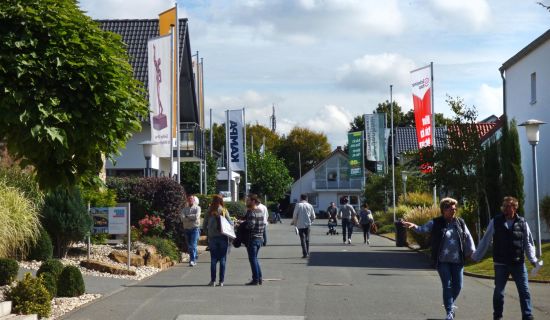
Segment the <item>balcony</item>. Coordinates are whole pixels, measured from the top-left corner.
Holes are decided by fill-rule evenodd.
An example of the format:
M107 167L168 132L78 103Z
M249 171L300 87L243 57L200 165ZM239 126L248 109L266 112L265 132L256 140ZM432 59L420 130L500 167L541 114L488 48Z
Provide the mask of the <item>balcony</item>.
M337 190L341 191L345 190L354 191L361 191L364 187L362 179L340 180L330 181L321 179L317 179L312 182L312 186L313 190Z
M204 160L205 156L204 145L204 132L202 128L196 123L192 122L181 122L180 125L180 156L182 162L192 162ZM178 148L174 148L173 154L175 158L178 156L177 149Z

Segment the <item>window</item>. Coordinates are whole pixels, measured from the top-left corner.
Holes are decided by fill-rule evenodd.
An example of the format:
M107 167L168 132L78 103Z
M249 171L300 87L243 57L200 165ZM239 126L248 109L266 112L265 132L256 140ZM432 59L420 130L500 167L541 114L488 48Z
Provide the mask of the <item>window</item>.
M315 193L309 193L308 195L307 193L308 201L312 206L317 206L318 195Z
M533 104L537 103L536 102L536 72L533 72L531 75L531 99L530 103Z

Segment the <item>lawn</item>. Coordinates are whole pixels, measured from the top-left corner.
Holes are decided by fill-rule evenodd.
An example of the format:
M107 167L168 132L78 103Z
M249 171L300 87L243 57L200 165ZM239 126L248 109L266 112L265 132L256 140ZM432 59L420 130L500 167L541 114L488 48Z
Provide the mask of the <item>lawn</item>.
M485 275L490 276L494 276L493 261L492 257L488 254L486 258L477 263L468 263L466 267L465 266L465 271L477 274ZM550 281L550 243L542 243L542 260L546 262L539 271L538 275L534 277L529 276L529 279L534 280L543 280ZM531 264L527 262L526 264L529 272L533 268Z

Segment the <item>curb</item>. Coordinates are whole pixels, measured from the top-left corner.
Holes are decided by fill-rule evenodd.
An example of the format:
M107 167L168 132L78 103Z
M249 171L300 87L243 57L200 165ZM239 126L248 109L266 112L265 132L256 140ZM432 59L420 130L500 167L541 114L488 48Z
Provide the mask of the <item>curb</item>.
M466 271L464 271L463 274L470 277L486 279L490 279L495 280L494 276L491 276L474 273ZM544 280L528 279L528 282L533 283L550 284L550 280ZM406 246L411 250L421 253L419 249L417 248L412 247L409 245ZM390 240L395 242L395 240L389 237L377 234L377 236Z

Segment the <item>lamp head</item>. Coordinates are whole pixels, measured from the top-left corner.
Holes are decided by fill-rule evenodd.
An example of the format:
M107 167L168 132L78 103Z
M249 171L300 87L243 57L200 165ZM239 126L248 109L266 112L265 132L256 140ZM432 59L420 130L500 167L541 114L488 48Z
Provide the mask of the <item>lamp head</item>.
M547 123L544 122L539 120L533 119L531 119L519 124L519 126L523 126L526 128L526 132L527 138L530 144L534 145L538 144L539 140L539 126Z
M401 172L403 181L404 181L406 182L408 178L408 173L407 171L403 171Z
M149 141L144 141L140 143L139 144L143 146L143 154L146 159L150 159L152 155L152 150L153 146L157 144L157 142L150 141L148 140Z

